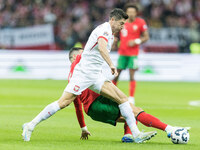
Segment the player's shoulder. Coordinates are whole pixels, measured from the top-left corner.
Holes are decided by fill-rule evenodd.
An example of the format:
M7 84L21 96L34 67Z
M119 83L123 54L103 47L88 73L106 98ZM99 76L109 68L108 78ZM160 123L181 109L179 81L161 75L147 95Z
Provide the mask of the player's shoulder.
M109 33L107 34L112 34L111 28L109 22L105 22L103 23L98 26L97 25L97 29L96 27L97 31L102 31L100 32L105 31Z
M106 29L109 25L109 23L107 22L105 22L101 24L97 27L101 28L105 28L106 26Z

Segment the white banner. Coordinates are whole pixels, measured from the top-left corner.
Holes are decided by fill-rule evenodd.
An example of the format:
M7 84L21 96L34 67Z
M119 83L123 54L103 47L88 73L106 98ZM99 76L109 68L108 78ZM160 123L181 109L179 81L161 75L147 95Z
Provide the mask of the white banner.
M190 31L191 33L190 29L186 28L159 28L161 29L155 28L149 28L150 41L149 39L148 43L159 44L165 44L163 45L170 44L181 44L183 41L184 40L190 39Z
M0 50L0 78L5 78L28 79L62 79L66 80L69 72L70 67L70 63L68 57L68 52L36 51L25 51L19 50L21 51ZM145 81L200 81L200 55L184 54L144 54L139 54L139 69L136 74L136 80ZM110 74L110 70L107 64L104 64L103 71L104 75L111 79L114 77ZM127 69L121 73L120 80L129 80L129 74ZM112 52L110 55L115 65L117 65L117 61L118 55L116 52Z
M54 44L54 39L53 26L50 24L46 24L48 25L41 25L29 27L19 28L15 28L1 29L0 32L0 45L2 45L6 47L22 47L31 46Z

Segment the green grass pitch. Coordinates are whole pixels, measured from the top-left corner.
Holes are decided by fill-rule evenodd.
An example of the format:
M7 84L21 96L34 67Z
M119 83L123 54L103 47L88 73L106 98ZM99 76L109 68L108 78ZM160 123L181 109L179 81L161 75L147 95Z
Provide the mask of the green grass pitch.
M170 150L175 149L180 150L195 150L200 149L200 144L199 140L200 136L200 107L194 106L189 106L188 103L191 100L200 100L200 83L165 82L137 82L136 97L136 105L143 108L147 112L157 117L163 121L171 125L184 126L191 126L192 128L190 132L190 142L186 145L176 145L171 143L170 139L167 138L165 132L158 130L157 136L145 143L140 144L130 143L129 144L120 142L123 135L123 124L119 124L115 127L109 125L94 121L85 115L85 118L88 128L92 135L86 142L79 139L81 133L75 113L73 103L67 108L59 112L54 116L38 125L32 135L31 142L23 142L21 135L22 131L21 127L23 123L30 121L48 104L59 98L63 91L68 81L44 80L0 80L0 150L80 150L119 150L123 149L146 150L153 149L158 150ZM128 82L122 81L119 84L120 89L128 95ZM155 130L157 129L147 128L139 123L139 128L146 131Z

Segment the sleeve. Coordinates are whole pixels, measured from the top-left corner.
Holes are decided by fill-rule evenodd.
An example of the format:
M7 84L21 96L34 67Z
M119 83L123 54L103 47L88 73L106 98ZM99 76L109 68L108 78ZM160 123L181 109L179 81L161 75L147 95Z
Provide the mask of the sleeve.
M102 38L106 40L108 43L108 38L110 33L108 32L110 31L104 28L102 27L104 26L100 26L100 28L99 26L96 32L97 36L97 40L100 38Z
M142 19L141 22L141 32L143 32L147 30L148 28L146 23L145 20Z
M80 127L82 128L86 126L84 119L83 111L82 108L82 104L79 98L77 97L74 101L75 111L76 109L76 114Z

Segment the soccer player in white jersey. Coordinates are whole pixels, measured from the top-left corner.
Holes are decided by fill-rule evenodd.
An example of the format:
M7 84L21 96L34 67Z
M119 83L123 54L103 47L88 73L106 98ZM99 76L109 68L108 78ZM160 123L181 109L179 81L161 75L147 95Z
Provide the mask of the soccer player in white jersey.
M72 75L70 81L59 100L52 103L48 105L30 122L23 125L23 132L22 134L24 141L29 141L33 130L37 124L44 120L45 120L54 114L61 109L66 107L75 100L76 96L81 94L81 92L88 88L106 97L111 99L117 103L118 103L121 114L125 119L132 132L135 143L140 143L145 141L149 139L155 135L157 131L149 132L140 132L136 124L136 121L127 97L124 93L117 88L113 83L105 78L102 74L102 66L105 60L109 66L113 75L117 76L117 69L113 64L110 58L109 54L114 38L114 34L122 29L125 22L128 16L122 9L114 8L110 13L109 22L105 22L94 29L89 38L84 49L80 62L76 66Z

